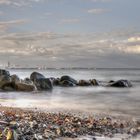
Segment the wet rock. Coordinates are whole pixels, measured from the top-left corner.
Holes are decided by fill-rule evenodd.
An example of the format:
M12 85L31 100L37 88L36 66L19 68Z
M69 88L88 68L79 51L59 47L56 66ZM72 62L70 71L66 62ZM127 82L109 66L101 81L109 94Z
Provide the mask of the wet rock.
M11 82L11 79L9 75L0 75L0 88L5 84Z
M0 76L3 75L10 76L10 75L9 71L2 69L0 69Z
M93 80L90 80L91 85L95 86L99 86L100 84L98 83L100 82L95 79L91 79Z
M31 92L29 91L34 91L36 88L34 85L28 84L21 82L8 82L4 84L3 85L1 88L2 90L9 91L26 91Z
M28 84L21 82L17 83L15 83L16 88L14 89L17 91L26 91L31 92L29 91L33 91L37 88L35 86L31 84Z
M33 72L30 76L30 78L34 83L36 80L43 79L45 78L45 76L37 72Z
M78 85L81 86L91 86L91 85L90 81L84 80L79 80Z
M7 83L3 83L3 85L1 87L2 90L7 91L16 91L17 90L17 86L16 86L15 82L5 82Z
M53 85L57 86L60 85L60 78L55 78L53 81Z
M67 76L63 76L60 78L60 82L59 82L61 86L76 86L77 85L77 81L71 77L66 75Z
M48 78L39 78L41 79L37 79L34 83L38 91L39 90L52 90L53 89L53 85L51 80Z
M26 78L28 77L24 78L23 82L27 84L33 85L33 81L31 80L29 79L31 78Z
M15 74L13 75L11 75L11 81L14 82L20 82L20 78Z
M113 82L114 81L108 82L110 83L106 86L117 87L132 87L132 85L130 81L126 80L120 80Z

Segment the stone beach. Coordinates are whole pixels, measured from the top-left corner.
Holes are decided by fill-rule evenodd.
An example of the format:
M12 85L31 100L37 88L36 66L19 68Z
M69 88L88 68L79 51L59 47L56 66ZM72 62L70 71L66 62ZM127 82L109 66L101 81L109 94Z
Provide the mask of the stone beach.
M137 120L125 119L121 119L113 117L106 117L102 116L98 117L88 116L89 115L83 116L78 114L68 113L60 113L47 112L41 111L37 109L22 109L18 108L2 107L1 105L0 110L0 139L3 140L34 140L61 139L59 140L64 139L62 140L69 138L73 139L77 139L81 137L86 136L83 140L89 137L91 135L92 139L96 139L96 137L105 137L112 138L116 135L125 135L125 137L119 139L127 139L136 138L140 133L140 122Z

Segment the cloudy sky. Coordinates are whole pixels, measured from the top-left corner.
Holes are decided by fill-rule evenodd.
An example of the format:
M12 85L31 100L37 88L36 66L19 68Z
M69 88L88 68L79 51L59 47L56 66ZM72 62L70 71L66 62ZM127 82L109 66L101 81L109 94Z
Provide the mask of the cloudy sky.
M49 67L140 67L140 0L0 0L0 65L7 64L8 60L12 64L14 64L31 67L45 65Z

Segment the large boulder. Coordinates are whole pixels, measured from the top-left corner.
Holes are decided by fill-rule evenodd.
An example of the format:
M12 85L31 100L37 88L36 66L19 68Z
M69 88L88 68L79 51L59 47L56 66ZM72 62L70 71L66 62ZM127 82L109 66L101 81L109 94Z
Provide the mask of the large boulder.
M11 77L7 75L0 75L0 88L5 84L11 82Z
M11 77L11 81L16 82L20 82L20 78L15 74L14 74L9 77Z
M37 89L40 90L52 90L53 86L51 79L47 78L39 78L41 79L37 79L34 83Z
M77 81L71 77L66 75L64 77L63 75L60 79L60 82L59 82L61 86L76 86L77 85Z
M29 84L22 82L17 82L16 84L15 82L16 91L26 91L30 92L35 90L36 89L35 85L31 84Z
M0 76L3 75L10 76L10 75L9 71L2 69L0 69Z
M15 82L13 82L9 81L9 82L4 83L1 87L2 90L9 91L16 91L17 89Z
M34 84L32 80L30 78L26 77L26 78L23 79L25 80L21 80L25 83L28 84Z
M60 85L60 78L55 78L53 81L53 85L58 86Z
M35 86L31 84L27 84L23 82L17 82L11 81L13 82L8 82L4 84L1 88L2 90L9 91L29 91L27 92L34 91L35 90Z
M45 78L45 76L37 72L33 72L30 76L30 78L34 83L36 80L43 79Z
M84 80L79 80L78 85L81 86L91 86L91 85L90 81Z
M91 84L91 85L95 86L99 86L100 85L99 81L96 80L96 79L93 79L89 80Z
M10 82L11 80L9 71L2 69L0 69L0 88L6 83Z
M119 80L117 81L110 81L108 85L106 86L117 87L132 87L132 85L130 81L126 80Z

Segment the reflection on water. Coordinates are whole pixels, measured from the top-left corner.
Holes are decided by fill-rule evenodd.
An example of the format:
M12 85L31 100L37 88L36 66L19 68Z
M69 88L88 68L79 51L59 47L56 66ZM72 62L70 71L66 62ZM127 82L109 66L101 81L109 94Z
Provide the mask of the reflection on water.
M129 115L134 116L138 118L140 118L140 93L139 95L140 88L139 83L132 82L135 86L131 88L127 88L95 87L76 87L70 88L54 87L53 91L51 92L34 92L30 93L22 92L1 92L0 95L0 103L3 105L22 107L34 107L46 109L56 109L61 111L62 110L69 110L82 111L92 113L99 113L123 115ZM102 81L107 81L121 78L130 80L135 81L133 80L139 81L140 73L139 71L130 71L126 72L122 71L88 71L83 70L81 71L65 71L67 70L60 71L54 70L56 71L42 71L43 74L47 77L52 77L50 76L59 77L67 74L72 76L77 79L89 79L92 77L98 79ZM31 71L13 71L10 73L16 73L22 78L26 77L30 75Z

